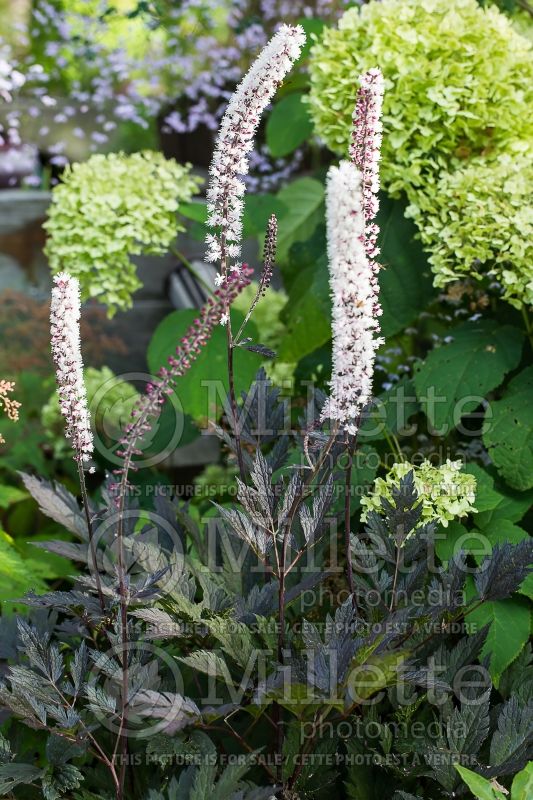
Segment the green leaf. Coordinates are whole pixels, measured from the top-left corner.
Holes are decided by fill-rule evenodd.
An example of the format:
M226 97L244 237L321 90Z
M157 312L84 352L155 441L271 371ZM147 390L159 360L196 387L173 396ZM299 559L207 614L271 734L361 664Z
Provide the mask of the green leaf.
M16 600L31 589L42 592L46 590L46 585L34 569L38 564L30 560L22 558L10 536L0 529L0 602Z
M527 368L511 380L502 399L491 403L492 418L486 418L483 430L483 440L498 471L510 486L518 490L526 490L533 487L533 407L531 401L533 393L533 366Z
M275 214L279 222L287 212L287 207L275 194L252 194L248 193L245 198L245 207L243 219L243 237L245 238L264 235L271 215Z
M304 177L296 180L281 189L276 197L287 207L288 211L281 219L278 226L277 253L277 262L281 264L288 258L289 249L295 242L304 241L311 236L322 217L322 205L324 197L323 185L318 181L309 177Z
M15 487L6 485L0 485L0 508L6 509L10 506L28 497L27 493Z
M43 770L29 764L17 763L11 762L0 766L0 795L6 795L11 792L13 788L21 784L28 784L32 783L43 775Z
M291 153L299 146L310 137L313 131L313 124L310 118L307 107L302 101L304 94L300 91L289 94L276 103L268 119L266 127L266 142L271 154L275 158L284 157Z
M403 376L392 388L382 393L376 398L367 418L359 430L359 441L371 441L385 438L386 433L390 432L396 435L405 435L409 428L408 422L411 416L417 412L420 407L416 397L416 393L413 381Z
M222 395L228 391L226 331L222 326L217 326L210 339L188 371L177 381L172 399L178 411L189 415L199 422L211 417L216 408L220 407ZM166 363L168 356L174 354L176 346L197 315L197 311L190 309L173 312L164 319L156 329L148 348L147 357L150 371L154 374ZM238 347L234 354L234 360L237 396L250 385L261 363L257 355ZM233 311L231 316L235 329L240 325L244 317L240 312ZM257 330L251 321L246 328L247 334L257 339Z
M456 521L451 521L447 528L439 528L435 536L435 550L439 559L440 559L446 567L449 561L462 550L467 554L481 547L480 534L476 531L470 532L460 523Z
M207 220L207 203L203 201L192 201L179 203L179 213L186 217L186 218L199 223L205 224Z
M482 650L482 656L490 655L489 670L496 688L503 672L519 654L529 638L530 626L530 612L526 603L514 598L484 603L467 615L467 621L475 623L480 628L490 625L486 641Z
M454 764L455 768L463 780L478 800L506 800L505 795L500 791L494 788L490 781L465 767Z
M511 800L530 800L533 796L533 761L530 761L523 770L515 775L511 789Z
M285 316L286 331L278 349L279 362L296 363L302 358L330 340L331 336L331 305L329 293L329 278L325 259L320 259L314 266L310 266L300 273L291 288L287 305L288 312Z
M384 337L390 337L400 332L414 320L435 295L431 274L427 259L419 242L415 239L416 229L415 225L404 217L405 205L404 201L392 200L381 194L380 199L380 209L377 219L380 230L379 244L381 253L378 259L383 268L379 274L380 300L383 311L380 324Z
M306 36L306 41L303 47L299 60L300 61L307 56L316 39L319 38L325 26L325 22L319 18L301 17L298 22L304 29Z
M525 492L517 492L507 487L503 490L495 484L493 477L487 471L477 464L473 463L466 463L463 471L475 475L477 483L475 506L479 513L475 517L476 525L481 529L498 520L504 520L510 522L519 522L533 504L533 491Z
M490 319L473 323L466 323L452 331L453 341L434 349L414 374L414 381L419 399L431 425L438 435L443 435L458 425L462 416L478 407L483 397L490 391L500 385L505 375L517 366L520 360L524 333L510 326L496 327Z

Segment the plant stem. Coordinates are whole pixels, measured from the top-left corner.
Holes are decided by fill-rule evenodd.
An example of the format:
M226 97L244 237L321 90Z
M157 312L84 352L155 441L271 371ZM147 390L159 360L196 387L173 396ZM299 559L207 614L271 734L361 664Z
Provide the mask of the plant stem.
M121 634L122 656L121 660L122 678L120 723L113 755L113 761L120 751L121 761L119 775L119 783L116 796L118 800L123 800L127 758L127 738L123 733L127 723L128 689L128 642L127 613L128 601L125 574L124 551L124 531L123 524L125 489L124 484L124 491L120 492L119 502L117 534L117 546L118 552L117 567L119 586L119 599ZM125 482L127 481L127 472L125 472L126 477Z
M78 458L77 463L79 479L83 505L87 524L91 558L95 575L95 579L100 605L102 612L105 610L105 603L102 588L100 576L97 563L97 558L93 535L93 528L89 508L88 496L83 468L80 460Z
M205 290L208 296L210 296L214 294L213 288L209 284L198 272L184 254L173 245L170 245L169 249L179 260L196 280Z
M286 600L285 593L286 577L291 569L287 570L287 556L290 534L294 517L305 496L305 491L320 471L336 438L337 426L335 426L331 435L319 458L294 499L288 512L284 526L282 549L279 572L278 633L277 651L278 661L282 665L284 660L285 632L285 604ZM278 732L276 750L276 754L279 758L277 769L278 780L282 782L282 759L284 739L284 733L281 716L281 708L278 704L274 704L274 716Z
M396 558L395 569L392 588L391 595L391 599L389 608L389 612L393 610L395 602L395 594L398 576L399 571L400 553L400 547L396 544Z
M528 338L533 350L533 326L529 319L527 308L524 303L521 308L522 315L524 320L526 330Z
M231 321L228 308L228 319L226 324L227 340L227 364L228 374L229 396L231 411L233 419L233 424L237 457L241 482L245 482L246 478L240 433L239 428L238 413L235 390L234 375L234 362L233 358L234 348L234 344L232 336Z
M348 439L346 453L348 457L348 462L345 473L344 521L345 527L345 546L346 564L347 580L349 589L354 607L356 603L352 564L351 541L351 480L355 443L350 441L350 436Z

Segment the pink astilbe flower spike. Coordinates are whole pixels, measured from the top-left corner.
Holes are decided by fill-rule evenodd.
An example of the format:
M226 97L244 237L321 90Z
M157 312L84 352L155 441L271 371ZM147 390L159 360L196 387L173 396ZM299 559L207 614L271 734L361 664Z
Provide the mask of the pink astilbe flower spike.
M157 415L167 396L172 393L175 381L187 371L209 339L215 327L220 323L231 304L242 290L250 283L253 272L247 265L243 265L242 270L238 273L230 273L224 283L207 301L177 346L175 355L168 358L168 367L162 367L153 382L147 386L146 393L138 400L131 413L131 420L126 427L124 435L120 442L122 449L116 453L124 462L122 468L114 472L121 477L121 484L115 484L113 488L121 488L117 499L119 503L127 484L127 476L130 469L135 469L134 456L143 454L137 445L142 436L150 430L153 418Z
M377 242L379 230L374 221L379 208L378 194L379 188L379 165L382 140L382 127L381 116L384 87L384 81L380 68L373 68L359 77L360 87L358 91L356 105L353 115L353 130L350 151L350 158L362 174L363 207L365 222L365 245L368 258L373 261L379 253ZM376 272L378 267L374 265Z
M353 163L344 160L338 167L330 167L327 178L326 203L328 254L332 301L333 365L330 396L322 409L321 420L330 419L339 423L341 429L350 435L356 435L358 428L358 416L372 396L372 381L375 353L383 340L375 335L379 330L378 316L380 312L374 278L373 267L366 254L364 239L365 222L363 208L363 194L361 173Z
M83 365L80 344L80 292L78 280L65 272L55 275L51 298L50 322L51 326L51 346L53 359L55 366L60 410L66 422L66 435L72 443L75 453L74 457L80 466L89 461L93 452L93 438L90 426L90 419L83 376Z
M239 257L242 229L243 197L246 185L239 177L246 175L249 167L248 156L253 147L253 140L261 115L272 99L279 85L298 57L306 38L302 26L282 25L260 54L232 96L221 123L210 172L210 184L207 192L208 210L208 225L216 231L207 236L207 261L222 261L222 279L226 277L228 266L226 260Z

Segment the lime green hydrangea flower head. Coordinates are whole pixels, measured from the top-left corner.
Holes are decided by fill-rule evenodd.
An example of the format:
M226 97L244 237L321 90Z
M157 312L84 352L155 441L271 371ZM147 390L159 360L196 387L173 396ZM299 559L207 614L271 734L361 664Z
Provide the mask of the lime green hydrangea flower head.
M466 473L461 473L462 462L448 460L440 467L434 466L426 459L422 464L416 466L407 462L402 462L394 464L385 478L375 478L373 489L369 495L361 499L362 512L361 519L366 522L370 511L382 513L381 497L393 501L392 488L400 486L400 480L413 470L414 484L422 509L422 514L418 527L431 522L439 523L444 527L448 526L449 521L459 518L476 511L474 507L476 488L476 480L474 476Z
M392 193L437 182L440 172L455 170L466 159L502 148L512 139L528 139L532 131L533 62L530 43L514 29L509 19L493 7L481 8L475 0L375 0L359 8L348 9L339 22L338 29L328 29L311 51L310 69L311 79L310 108L318 133L332 150L343 155L347 152L357 85L357 76L372 67L379 66L385 77L381 182Z
M145 254L163 254L182 228L176 218L180 202L189 201L198 188L200 180L190 175L190 165L181 165L174 161L165 159L161 153L147 151L129 155L118 153L93 155L87 162L74 164L65 171L62 182L53 190L52 202L45 227L49 236L45 250L53 273L65 270L79 279L83 299L94 298L107 305L110 317L118 310L132 307L131 295L142 285L130 256Z
M451 281L468 277L481 280L485 276L501 285L504 298L516 307L533 304L533 207L530 202L533 183L533 152L517 143L516 147L488 161L482 158L472 160L466 166L451 173L444 173L438 181L436 194L416 193L406 213L414 219L420 231L420 237L430 254L428 259L435 275L434 285L442 287Z

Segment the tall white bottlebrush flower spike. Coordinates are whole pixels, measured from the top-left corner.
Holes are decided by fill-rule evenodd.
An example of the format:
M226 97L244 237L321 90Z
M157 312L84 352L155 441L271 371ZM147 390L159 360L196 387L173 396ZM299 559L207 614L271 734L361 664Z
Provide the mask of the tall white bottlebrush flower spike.
M80 316L80 292L78 280L63 272L54 276L54 285L52 290L50 318L51 326L51 342L52 354L55 366L60 409L66 421L66 435L71 441L75 451L75 459L81 467L83 463L89 461L93 451L93 439L90 427L90 418L83 376L83 365L81 353L79 324Z
M208 261L221 261L222 275L219 281L224 279L228 268L227 260L239 257L242 232L243 199L245 185L239 176L243 176L249 171L248 154L253 148L253 140L261 115L272 99L279 85L298 57L306 38L302 26L282 25L260 54L232 96L221 123L210 172L211 178L207 193L208 207L208 225L217 231L213 234L209 234L206 240L208 247L206 256ZM236 265L232 269L239 272L240 267Z
M373 69L361 76L354 118L353 142L350 151L351 161L344 161L337 167L331 167L328 173L326 199L328 254L333 310L333 365L330 396L323 409L321 419L334 419L348 435L357 434L359 414L372 397L372 379L376 351L384 340L378 336L381 311L378 298L379 289L377 277L379 266L375 260L379 250L376 243L379 230L374 221L378 208L379 164L382 128L380 119L383 91L383 79L379 69Z
M332 300L333 362L331 393L322 411L322 420L329 418L338 422L343 430L352 436L357 433L357 417L372 395L372 379L375 353L383 340L374 334L379 331L378 315L379 309L372 265L365 253L363 201L361 173L353 163L344 160L338 167L330 167L327 178L326 202L328 254Z

